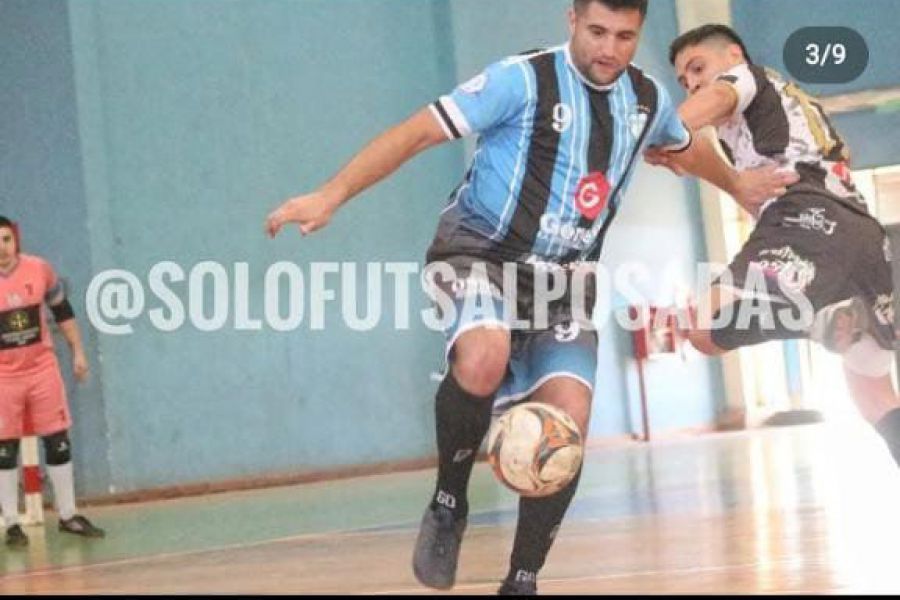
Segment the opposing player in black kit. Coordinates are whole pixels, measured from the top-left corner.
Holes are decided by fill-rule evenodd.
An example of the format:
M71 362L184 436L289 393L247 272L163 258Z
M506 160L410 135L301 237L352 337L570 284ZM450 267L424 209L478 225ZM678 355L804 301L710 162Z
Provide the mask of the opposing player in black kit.
M788 187L786 193L761 204L755 229L728 270L731 281L720 280L700 306L696 327L689 336L694 346L710 356L773 339L809 338L842 355L846 380L859 411L885 440L895 460L900 464L900 403L891 378L895 337L890 241L883 228L868 211L865 201L851 180L848 148L818 102L777 72L752 63L741 38L725 25L705 25L682 35L671 44L670 59L689 97L679 108L680 117L693 132L713 125L724 150L739 171L769 165L794 169L801 179ZM775 319L751 318L747 327L740 326L740 301L751 297L765 304ZM682 158L655 148L645 154L649 162L668 165L678 171Z

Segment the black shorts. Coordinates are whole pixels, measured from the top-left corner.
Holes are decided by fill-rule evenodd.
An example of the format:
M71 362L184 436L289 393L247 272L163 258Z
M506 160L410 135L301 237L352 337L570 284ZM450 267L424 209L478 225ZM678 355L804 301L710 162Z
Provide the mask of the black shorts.
M765 282L765 293L775 306L791 306L795 309L792 316L796 318L799 310L791 294L803 294L816 312L827 306L855 297L861 298L870 312L871 334L884 349L892 349L895 339L892 272L889 240L883 227L871 216L850 208L827 195L801 192L787 195L766 208L751 235L729 267L728 273L716 282L723 287L733 286L743 298L759 298L760 280ZM766 327L755 321L748 327L734 327L734 318L728 327L712 327L712 338L716 345L727 350L771 340L808 337L807 330L799 330L794 324L787 326L778 317Z

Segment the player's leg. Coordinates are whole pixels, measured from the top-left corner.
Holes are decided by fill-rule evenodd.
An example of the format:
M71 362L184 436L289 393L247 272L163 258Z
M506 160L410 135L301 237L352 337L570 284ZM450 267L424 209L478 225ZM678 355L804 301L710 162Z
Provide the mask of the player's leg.
M18 464L20 440L23 434L23 411L27 388L20 379L15 380L0 380L0 453L0 507L5 521L7 546L26 546L28 540L19 522L19 471Z
M865 223L871 242L861 254L860 267L854 279L862 294L840 305L822 325L821 337L826 341L826 347L843 355L845 377L853 399L860 413L884 439L893 458L900 466L900 401L891 375L896 359L894 348L896 333L894 326L894 296L892 274L890 264L890 247L884 232L873 223Z
M87 537L105 537L105 531L96 526L86 517L78 513L75 500L74 489L74 478L69 435L67 429L42 437L45 451L47 470L53 487L55 507L59 516L59 530Z
M468 507L467 490L470 477L479 448L489 428L494 394L506 375L510 354L511 334L501 319L503 312L501 298L488 294L480 299L491 307L493 315L473 312L464 295L456 294L452 282L445 282L444 292L455 298L456 319L445 332L448 340L446 353L448 368L436 394L435 417L438 463L437 481L433 495L423 517L413 556L413 572L423 585L439 589L450 589L454 583L461 541L467 522ZM458 271L460 280L468 277L468 265L464 263Z
M555 405L571 416L579 427L583 440L587 437L593 394L593 383L596 369L597 339L596 332L581 330L569 323L538 335L527 351L529 366L529 379L538 386L526 399ZM544 565L557 533L578 487L581 469L566 487L550 496L539 498L520 497L517 526L508 573L499 591L503 595L519 595L536 593L537 574Z
M794 194L783 198L765 210L756 227L727 270L700 298L688 339L696 349L705 354L715 356L739 348L774 340L807 338L819 311L829 305L852 296L853 292L847 289L858 247L858 217L834 201L816 194Z
M45 452L46 469L53 487L55 507L59 518L59 530L87 537L104 537L104 532L78 513L75 501L71 444L68 431L72 424L63 381L58 367L54 366L35 376L33 385L29 391L28 399L35 431L43 441Z
M705 294L701 296L698 304L694 309L692 326L687 332L687 338L694 348L707 356L717 356L725 353L730 350L718 346L713 340L712 334L714 318L721 313L722 309L729 305L734 306L738 301L738 295L733 289L713 284Z
M432 503L432 508L442 505L451 510L457 519L467 516L468 505L465 493L473 464L482 441L489 427L494 394L505 376L510 353L510 331L499 327L478 327L462 334L453 344L449 370L439 387L436 397L436 431L439 459L437 484Z
M543 567L562 522L579 484L581 473L580 469L572 480L561 490L550 496L538 498L520 497L516 532L510 559L509 571L499 592L505 595L535 593L536 589L537 574ZM583 436L586 436L591 406L592 392L583 382L566 377L559 377L547 382L529 399L554 405L564 410L575 419Z
M895 461L900 465L900 401L895 390L890 374L875 376L866 375L856 372L845 363L845 375L851 394L860 413L875 429L885 441L890 452ZM893 360L893 353L884 352L890 355L889 359Z
M497 327L477 327L464 332L453 342L449 369L437 392L435 407L436 432L438 451L438 470L435 491L423 517L413 559L414 574L423 585L439 589L450 589L454 584L461 541L467 522L468 506L467 491L469 480L480 445L489 428L494 392L505 376L510 350L510 331Z
M5 544L13 547L28 545L28 539L21 527L19 520L18 460L20 443L20 439L2 439L0 443L0 506L5 520L6 534Z

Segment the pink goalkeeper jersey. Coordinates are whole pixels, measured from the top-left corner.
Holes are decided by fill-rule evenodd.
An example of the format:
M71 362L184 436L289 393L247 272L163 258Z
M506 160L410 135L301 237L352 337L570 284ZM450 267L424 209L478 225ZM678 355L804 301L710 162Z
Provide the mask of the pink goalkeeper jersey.
M51 300L57 300L62 292L62 285L50 264L39 257L22 254L18 257L18 264L8 273L0 273L0 378L9 379L57 364L52 340L47 324L46 314L41 305Z

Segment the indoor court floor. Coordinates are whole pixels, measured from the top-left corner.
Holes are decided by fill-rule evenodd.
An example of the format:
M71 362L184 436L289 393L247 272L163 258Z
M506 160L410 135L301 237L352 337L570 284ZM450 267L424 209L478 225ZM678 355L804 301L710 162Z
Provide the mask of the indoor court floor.
M895 541L900 539L900 474L882 443L862 422L829 423L704 435L643 444L635 443L593 448L588 454L581 485L538 584L541 593L900 593ZM23 551L0 548L0 592L7 594L47 593L120 594L249 593L399 594L429 592L416 583L409 566L419 520L433 482L433 471L429 470L145 503L88 508L85 512L108 531L105 540L86 540L57 534L55 516L49 511L45 527L27 527L32 545ZM493 594L506 570L514 529L516 497L494 481L487 465L479 463L472 478L470 523L462 550L455 593Z

